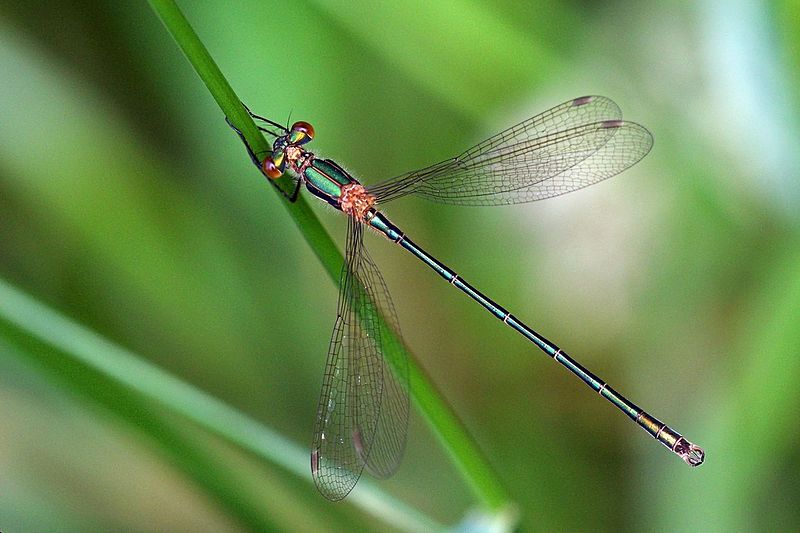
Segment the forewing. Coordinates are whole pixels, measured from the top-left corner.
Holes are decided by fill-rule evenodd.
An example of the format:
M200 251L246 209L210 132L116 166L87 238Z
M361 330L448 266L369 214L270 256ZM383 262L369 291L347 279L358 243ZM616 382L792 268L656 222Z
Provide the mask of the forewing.
M403 175L368 188L380 203L410 194L415 194L437 202L464 205L494 205L520 203L543 199L573 191L614 175L633 165L648 153L652 145L652 137L646 129L637 124L620 120L621 112L614 102L605 97L589 96L569 101L506 130L475 146L456 157L426 168Z
M404 450L408 419L409 405L406 356L399 340L396 316L383 280L363 245L362 239L363 225L349 218L346 260L341 277L339 302L318 409L311 459L313 477L320 492L328 499L339 500L345 497L356 484L365 466L375 475L386 477L396 469Z

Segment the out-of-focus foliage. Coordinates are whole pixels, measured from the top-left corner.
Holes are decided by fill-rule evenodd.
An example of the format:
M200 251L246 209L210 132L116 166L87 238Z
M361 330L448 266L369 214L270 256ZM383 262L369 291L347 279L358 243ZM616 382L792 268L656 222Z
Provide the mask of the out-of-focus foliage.
M706 2L692 5L657 2L559 3L545 2L253 2L184 2L182 8L231 83L248 105L278 121L305 119L316 126L315 150L334 158L368 183L443 159L498 130L574 96L606 94L655 134L655 149L640 165L606 183L554 200L508 208L454 208L408 199L388 207L393 220L430 251L644 407L707 449L707 463L692 471L559 368L395 246L368 236L372 254L385 273L407 341L484 450L518 506L524 529L788 529L799 521L795 419L800 381L800 248L798 169L800 12L795 3ZM176 46L145 3L3 2L0 15L0 278L299 443L309 442L337 292ZM0 530L233 530L242 525L219 498L164 450L163 434L125 419L37 367L6 339L0 339ZM225 465L273 524L285 529L376 527L377 523L346 504L329 505L308 482L236 449L155 405L153 411ZM384 489L442 522L457 523L473 503L472 496L423 423L413 420L406 461ZM317 210L335 237L344 234L343 218L321 205Z

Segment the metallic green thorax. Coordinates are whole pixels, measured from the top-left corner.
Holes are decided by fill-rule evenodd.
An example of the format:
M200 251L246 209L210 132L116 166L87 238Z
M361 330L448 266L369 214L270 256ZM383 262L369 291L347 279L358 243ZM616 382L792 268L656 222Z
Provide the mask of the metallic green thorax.
M307 189L313 194L329 203L338 209L343 185L358 182L334 162L330 160L313 158L310 162L304 169L302 174L305 179Z
M342 186L350 184L358 184L359 182L331 160L312 158L303 171L306 187L311 193L327 202L338 209L341 209L340 201L342 194ZM396 243L402 236L402 232L381 213L377 209L371 208L363 221L374 229L383 234L389 239Z

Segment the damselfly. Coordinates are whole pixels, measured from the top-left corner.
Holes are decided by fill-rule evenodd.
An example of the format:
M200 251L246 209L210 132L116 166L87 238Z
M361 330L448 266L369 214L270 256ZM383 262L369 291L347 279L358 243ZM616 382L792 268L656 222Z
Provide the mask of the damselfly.
M289 128L250 112L262 132L274 137L272 154L262 159L255 154L237 128L253 162L267 178L276 179L289 169L298 180L292 195L280 190L292 202L302 187L348 216L348 231L337 311L318 408L311 454L311 473L320 492L330 500L341 500L353 489L365 467L380 478L390 475L398 465L404 450L409 411L408 370L394 308L382 276L362 243L364 228L370 228L402 247L577 376L691 466L698 466L704 461L704 451L621 395L551 342L544 338L414 243L377 208L385 202L413 194L438 203L487 206L531 202L571 192L616 175L641 160L652 147L652 136L642 125L622 120L620 108L607 97L587 96L568 101L508 129L448 160L366 187L331 160L318 157L304 147L315 136L312 126L298 121Z

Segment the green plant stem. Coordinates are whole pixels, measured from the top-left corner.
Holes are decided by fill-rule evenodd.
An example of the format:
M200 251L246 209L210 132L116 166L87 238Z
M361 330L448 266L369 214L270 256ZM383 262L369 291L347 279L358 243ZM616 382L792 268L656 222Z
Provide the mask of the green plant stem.
M432 429L482 504L492 511L498 511L509 502L507 496L496 475L464 427L432 383L409 350L409 381L413 398ZM243 108L239 99L182 13L173 0L150 0L151 5L185 54L225 114L243 133L251 147L257 152L266 151L270 148L250 117ZM283 202L305 238L334 282L338 284L343 257L308 205L301 197L296 203Z

